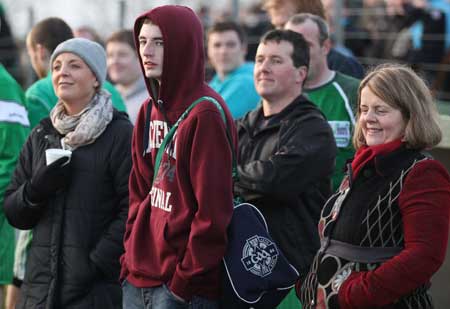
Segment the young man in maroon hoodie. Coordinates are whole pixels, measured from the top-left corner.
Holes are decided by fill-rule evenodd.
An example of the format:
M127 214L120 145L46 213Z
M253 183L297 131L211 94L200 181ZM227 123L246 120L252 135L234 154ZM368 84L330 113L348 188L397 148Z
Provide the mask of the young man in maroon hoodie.
M221 282L221 261L227 246L226 230L233 212L232 171L232 149L236 149L237 138L233 120L222 98L204 82L204 51L202 26L194 12L187 7L167 5L155 8L136 18L134 33L141 64L150 98L141 108L134 131L132 145L133 165L129 183L130 197L130 207L124 240L125 254L121 257L124 308L217 308ZM180 124L173 138L164 150L160 166L155 179L153 178L157 153L165 136L181 115L192 103L203 96L209 96L218 101L225 113L225 122L218 108L207 100L196 106Z

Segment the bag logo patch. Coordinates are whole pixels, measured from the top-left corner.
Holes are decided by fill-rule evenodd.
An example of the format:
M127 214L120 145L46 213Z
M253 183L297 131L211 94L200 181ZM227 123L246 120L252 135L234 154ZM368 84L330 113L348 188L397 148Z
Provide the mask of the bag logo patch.
M247 239L243 249L243 252L241 260L246 270L257 276L261 277L261 278L271 274L273 269L277 262L278 256L278 252L277 248L273 242L266 238L261 236L255 235L248 239Z

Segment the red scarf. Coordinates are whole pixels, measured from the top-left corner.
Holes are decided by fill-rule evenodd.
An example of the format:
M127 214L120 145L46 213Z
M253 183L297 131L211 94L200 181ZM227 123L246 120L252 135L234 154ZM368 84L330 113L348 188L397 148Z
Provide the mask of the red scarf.
M402 143L401 139L398 139L391 142L373 146L363 146L356 151L354 159L351 164L352 168L352 178L355 178L357 174L367 162L373 160L375 156L382 155L389 153L395 150L400 147Z

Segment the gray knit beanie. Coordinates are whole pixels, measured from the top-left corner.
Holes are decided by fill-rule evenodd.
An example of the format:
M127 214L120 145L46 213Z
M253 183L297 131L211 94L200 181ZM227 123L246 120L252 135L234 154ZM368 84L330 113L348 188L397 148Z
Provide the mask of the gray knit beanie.
M58 45L54 51L51 56L50 63L52 68L53 61L59 54L67 52L72 53L80 57L89 67L92 71L96 77L100 85L104 83L106 76L107 67L106 62L106 53L103 47L99 44L93 41L83 38L73 38L63 42Z

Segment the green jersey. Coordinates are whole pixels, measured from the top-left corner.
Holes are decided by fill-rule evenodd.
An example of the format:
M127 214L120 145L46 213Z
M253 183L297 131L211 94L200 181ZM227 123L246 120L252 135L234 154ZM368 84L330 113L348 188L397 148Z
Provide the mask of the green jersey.
M333 189L336 190L339 186L343 178L345 165L347 160L353 158L355 152L352 143L352 139L355 122L355 114L357 103L358 89L360 81L354 78L335 71L335 77L327 83L319 87L311 89L305 89L305 93L312 102L316 104L325 115L333 131L336 142L338 148L335 171L332 178L333 182Z
M19 85L0 63L0 236L0 285L11 283L13 275L14 245L15 241L14 230L8 223L3 212L4 193L9 183L22 147L29 133L30 125L24 103L24 93Z

